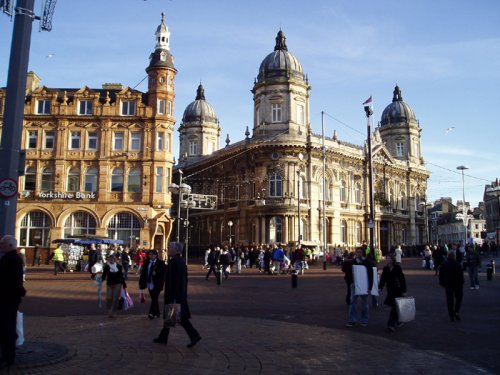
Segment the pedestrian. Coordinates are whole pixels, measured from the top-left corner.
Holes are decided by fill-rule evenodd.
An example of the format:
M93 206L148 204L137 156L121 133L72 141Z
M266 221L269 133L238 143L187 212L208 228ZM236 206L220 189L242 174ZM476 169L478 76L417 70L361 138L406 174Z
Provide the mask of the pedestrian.
M398 320L398 316L396 308L396 298L401 297L406 295L406 281L401 266L396 261L395 255L390 255L387 257L388 263L383 269L378 290L382 291L385 285L387 288L387 295L384 304L390 306L391 308L388 321L388 331L394 332L397 327L401 325Z
M220 257L220 261L222 266L222 271L224 275L224 279L227 280L229 276L231 265L230 267L231 261L230 254L227 246L224 246L223 250Z
M34 248L34 256L32 264L33 268L34 267L36 263L39 268L40 266L41 260L41 256L40 249L37 243Z
M278 246L274 245L273 244L274 250L272 253L272 257L273 269L274 272L279 275L281 272L281 266L284 260L284 256L285 256L283 248L279 244Z
M442 247L440 245L439 247L434 245L433 248L432 252L432 256L434 264L435 275L438 275L439 269L444 260L444 251Z
M142 290L147 288L151 299L151 303L148 316L150 320L160 317L160 312L158 299L160 294L163 289L166 266L164 262L158 258L158 254L157 250L150 250L148 253L148 258L145 262L142 268L139 280L139 289Z
M344 260L343 260L341 268L344 273L344 278L346 285L347 291L345 299L347 305L349 306L351 303L351 285L354 281L353 279L352 268L354 256L354 252L351 252L346 255Z
M115 255L112 254L107 257L107 262L104 267L102 277L102 282L106 281L106 305L109 318L115 318L114 314L117 308L119 298L120 298L122 286L126 290L126 282L124 278L122 270L122 266L117 263Z
M352 269L353 280L351 284L351 298L350 302L347 327L354 327L358 321L357 312L357 308L358 298L360 298L362 302L362 309L360 323L361 321L361 326L367 326L369 317L368 304L368 295L371 294L371 290L373 286L373 265L366 257L363 248L360 247L356 249L356 255L351 267ZM359 272L359 278L357 275Z
M139 248L135 254L134 259L134 261L137 267L136 274L140 275L142 266L146 257L144 250Z
M120 257L121 264L123 268L123 273L125 281L126 280L128 279L128 272L130 268L131 263L131 259L130 257L128 248L125 248L121 254Z
M23 265L23 281L26 281L27 261L26 263L26 252L24 248L22 248L19 250L19 254L21 258Z
M180 324L186 332L191 342L186 346L189 348L193 347L201 340L201 336L193 326L190 321L191 316L187 299L188 272L187 267L181 256L183 245L179 242L169 242L168 252L169 258L165 275L164 301L165 305L175 303L180 304ZM156 343L167 344L169 335L170 328L164 326L161 331L158 337L153 340Z
M91 244L89 250L88 257L89 261L88 265L88 269L91 274L91 279L95 279L96 274L92 271L94 265L99 262L100 257L95 245L96 244Z
M476 249L472 246L467 246L466 251L465 261L466 263L469 276L470 284L470 290L479 289L478 268L482 267L481 266L481 259Z
M464 281L462 265L456 261L456 255L454 251L449 251L448 253L447 260L441 265L439 273L439 281L441 286L445 288L449 318L451 322L461 319L459 313L462 302L463 292L463 287Z
M429 270L432 268L431 265L432 253L428 245L426 245L424 249L424 260L423 264L424 268Z
M394 255L395 253L395 262L399 264L403 263L402 262L402 258L403 252L401 248L401 245L398 245L395 250Z
M65 273L66 272L64 266L64 252L62 249L61 245L59 244L54 251L53 254L52 258L54 262L54 275L58 275L58 271Z
M21 298L25 296L26 292L23 286L23 267L21 257L16 253L17 241L14 236L6 235L0 239L0 299L1 303L0 314L0 347L2 356L0 360L0 371L11 366L15 360L16 340L17 336L16 332L17 312L21 302Z
M213 273L217 278L217 273L216 266L220 266L220 248L216 246L215 250L211 249L210 253L208 255L207 261L208 267L208 271L206 275L205 279L208 280L211 273Z

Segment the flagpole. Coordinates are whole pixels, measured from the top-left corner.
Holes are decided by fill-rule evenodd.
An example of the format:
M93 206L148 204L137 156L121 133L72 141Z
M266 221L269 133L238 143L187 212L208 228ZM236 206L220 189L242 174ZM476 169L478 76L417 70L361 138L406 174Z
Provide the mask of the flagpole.
M326 250L327 252L326 233L327 228L326 225L326 150L325 146L324 125L324 110L321 113L322 137L322 146L323 168L323 176L322 193L323 197L322 204L322 226L323 230L322 231L324 260L323 263L323 270L327 270L327 265Z

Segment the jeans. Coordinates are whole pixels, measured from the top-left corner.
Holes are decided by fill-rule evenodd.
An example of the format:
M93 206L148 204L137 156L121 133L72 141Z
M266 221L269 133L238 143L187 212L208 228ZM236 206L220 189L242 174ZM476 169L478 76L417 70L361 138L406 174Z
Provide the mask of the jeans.
M455 287L445 287L446 294L448 311L450 318L452 318L459 313L462 302L463 294L462 286Z
M126 262L122 263L123 271L123 275L125 280L129 279L128 278L128 272L130 267L129 263L124 263Z
M355 323L358 321L357 316L357 308L358 298L361 299L362 305L361 319L361 323L366 324L368 323L369 316L368 309L368 295L355 295L354 282L351 286L351 302L349 308L349 323Z
M470 281L471 288L476 287L474 286L479 286L478 274L478 270L477 266L470 266L469 264L468 268L468 272Z

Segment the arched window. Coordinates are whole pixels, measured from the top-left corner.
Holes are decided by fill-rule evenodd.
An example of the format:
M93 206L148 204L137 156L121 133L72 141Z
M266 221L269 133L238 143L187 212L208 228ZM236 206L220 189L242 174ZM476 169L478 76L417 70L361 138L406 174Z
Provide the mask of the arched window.
M42 211L31 211L25 215L21 221L20 228L20 246L34 246L47 247L50 245L49 240L49 236L52 223L50 217Z
M71 214L66 220L64 226L64 237L66 238L77 235L95 234L97 225L94 217L88 213L83 211L79 211Z
M325 179L327 180L320 179L319 184L319 196L326 201L330 201L331 200L329 186L330 188L330 185L329 180ZM324 198L323 195L323 182L325 182L324 194Z
M120 212L112 217L107 226L108 232L108 237L113 239L122 240L129 246L133 246L135 242L140 238L140 223L138 218L134 214L125 212Z
M407 209L406 195L404 191L401 191L400 198L400 203L402 211Z
M280 175L276 173L274 173L270 175L269 180L269 196L274 197L281 197L282 195L282 179Z
M123 169L121 168L116 168L112 170L111 183L111 191L116 192L123 192L124 186L124 180Z
M25 172L24 189L24 190L29 191L35 191L36 189L36 172L34 167L28 167Z
M401 230L401 242L402 244L406 244L406 240L407 240L406 236L407 234L406 225L402 225Z
M393 188L390 188L389 191L389 195L388 200L390 203L391 207L394 207L394 192Z
M299 197L300 199L304 199L306 197L305 182L305 181L302 175L301 177L300 175L299 180Z
M42 170L41 190L44 191L49 191L53 190L54 186L54 178L53 171L51 167L47 167Z
M356 228L355 226L356 234L356 242L357 244L361 244L362 242L362 226L360 222L358 222L360 221L356 222Z
M98 173L97 168L93 167L87 169L85 176L84 186L84 190L88 192L95 192L97 191L97 187Z
M346 184L344 180L343 179L340 183L339 192L339 196L340 202L346 202Z
M135 193L141 192L141 172L139 168L131 168L129 171L128 177L128 181L127 190L129 192L137 192Z
M347 238L348 240L347 233L347 222L346 220L342 220L341 223L341 241L343 244L347 244Z
M72 192L80 191L80 170L77 168L71 168L68 173L67 186L67 191Z
M354 195L355 203L357 204L361 204L361 187L359 183L356 183L355 186L354 191Z
M269 241L272 242L281 243L282 241L282 218L276 216L271 218L270 222L269 233Z

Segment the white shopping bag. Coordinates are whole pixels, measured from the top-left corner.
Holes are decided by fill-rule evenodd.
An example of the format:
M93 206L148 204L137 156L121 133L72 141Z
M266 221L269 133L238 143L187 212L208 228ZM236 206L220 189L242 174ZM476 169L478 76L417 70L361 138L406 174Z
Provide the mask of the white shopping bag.
M23 313L19 311L17 312L16 331L17 337L16 342L16 346L21 346L23 345L25 340L24 339L23 319Z
M415 305L415 301L414 297L397 297L395 300L398 317L398 322L409 322L415 320L416 310Z
M368 293L368 279L367 268L363 265L353 265L353 276L355 289L354 291L354 295L367 295Z

